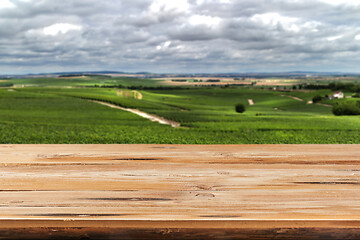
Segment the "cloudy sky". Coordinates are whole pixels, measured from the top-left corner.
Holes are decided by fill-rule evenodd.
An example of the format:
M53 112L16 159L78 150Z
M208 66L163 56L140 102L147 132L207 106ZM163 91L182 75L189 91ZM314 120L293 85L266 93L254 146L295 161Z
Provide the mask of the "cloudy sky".
M102 0L0 0L0 74L65 71L112 70L133 72L138 71L146 71L162 73L180 72L269 72L298 70L360 72L360 1L356 0Z

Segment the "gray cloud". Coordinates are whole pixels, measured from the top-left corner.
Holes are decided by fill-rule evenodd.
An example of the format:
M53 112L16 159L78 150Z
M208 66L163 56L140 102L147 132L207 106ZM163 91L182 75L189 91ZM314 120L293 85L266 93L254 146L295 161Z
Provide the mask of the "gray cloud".
M174 1L162 0L107 0L103 1L87 0L65 0L61 1L41 0L2 0L0 4L0 73L13 73L84 70L101 70L106 69L132 71L177 72L276 71L298 70L341 71L356 71L360 60L360 5L356 1L300 0L181 0Z

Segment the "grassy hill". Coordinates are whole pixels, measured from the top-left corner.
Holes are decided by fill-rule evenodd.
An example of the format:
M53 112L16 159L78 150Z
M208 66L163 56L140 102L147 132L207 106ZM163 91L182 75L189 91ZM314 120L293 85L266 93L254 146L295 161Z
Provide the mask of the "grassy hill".
M61 88L53 86L15 88L10 91L6 89L0 89L0 143L164 143L209 144L262 143L268 144L283 143L360 143L360 118L356 116L333 116L330 107L306 103L315 95L331 94L331 90L325 90L301 92L284 92L242 87L174 89L135 90L112 88L64 88L68 83L64 82ZM182 128L174 128L147 120L131 113L107 107L91 101L96 99L128 108L136 108L148 113L154 114L181 123ZM235 112L235 106L238 102L246 105L246 111L242 114ZM249 99L253 100L254 105L249 105ZM92 81L102 81L100 78ZM33 79L28 82L34 83Z

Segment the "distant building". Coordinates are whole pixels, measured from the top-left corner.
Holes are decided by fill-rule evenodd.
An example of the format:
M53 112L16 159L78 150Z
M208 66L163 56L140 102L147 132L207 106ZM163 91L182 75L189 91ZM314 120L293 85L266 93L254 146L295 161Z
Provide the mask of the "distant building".
M331 99L340 99L344 98L344 93L340 91L337 91L336 93L335 91L333 95L329 95L328 98Z
M333 94L333 98L340 99L344 98L344 93L340 91L338 91Z

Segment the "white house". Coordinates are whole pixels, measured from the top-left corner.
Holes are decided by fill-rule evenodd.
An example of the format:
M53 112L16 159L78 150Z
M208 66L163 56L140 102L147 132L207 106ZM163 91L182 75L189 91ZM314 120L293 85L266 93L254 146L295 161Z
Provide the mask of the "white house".
M344 93L340 91L338 91L334 93L333 96L334 99L340 99L344 98Z

